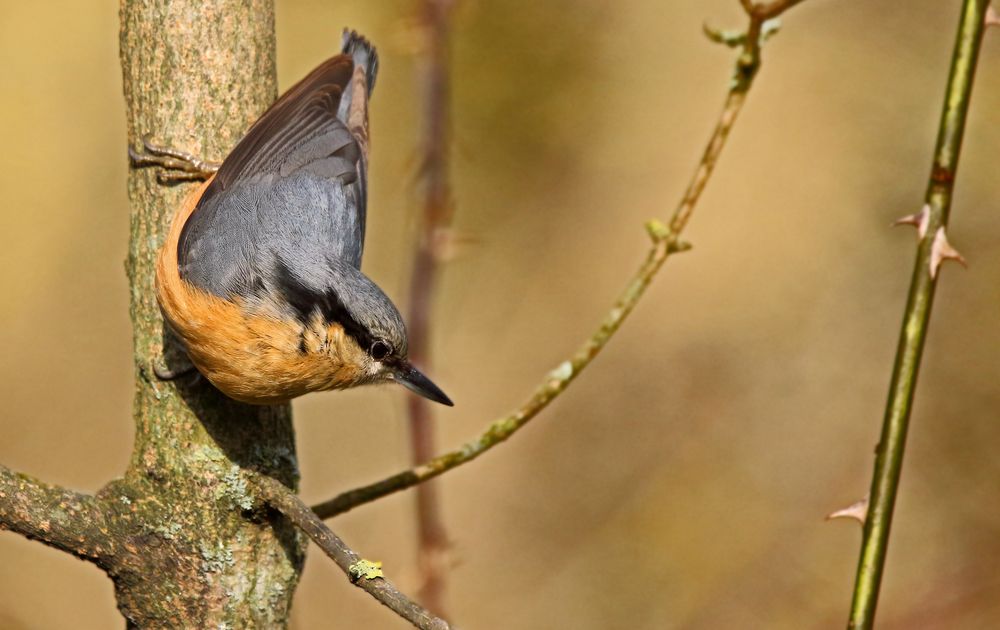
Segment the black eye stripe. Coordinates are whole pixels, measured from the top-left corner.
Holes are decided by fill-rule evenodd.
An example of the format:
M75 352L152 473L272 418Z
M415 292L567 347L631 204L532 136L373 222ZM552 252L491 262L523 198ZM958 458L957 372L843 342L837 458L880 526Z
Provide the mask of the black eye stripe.
M376 341L360 322L354 319L333 290L317 291L310 288L300 281L283 262L279 261L276 266L276 273L281 291L288 303L294 310L301 324L307 325L314 313L318 310L327 324L338 323L343 327L346 334L350 336L363 348L371 348Z

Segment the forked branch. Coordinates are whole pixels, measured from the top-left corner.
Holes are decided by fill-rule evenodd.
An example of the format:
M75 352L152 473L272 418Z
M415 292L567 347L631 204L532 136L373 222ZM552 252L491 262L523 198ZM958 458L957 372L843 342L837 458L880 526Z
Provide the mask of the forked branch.
M422 30L426 33L424 69L420 76L424 92L422 153L420 170L424 192L423 212L420 218L408 293L409 359L423 370L432 370L430 328L435 292L454 213L449 184L449 43L451 16L455 8L455 0L421 0ZM422 585L419 591L420 599L432 610L443 615L447 567L448 539L437 489L433 483L419 487L416 494L417 550ZM435 451L434 425L429 401L422 397L408 396L407 403L409 421L412 463L418 464L432 457Z

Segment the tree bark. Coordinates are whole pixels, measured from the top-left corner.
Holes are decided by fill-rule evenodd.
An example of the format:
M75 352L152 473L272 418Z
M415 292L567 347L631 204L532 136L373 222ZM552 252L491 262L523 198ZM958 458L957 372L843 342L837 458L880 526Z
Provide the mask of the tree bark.
M306 539L282 518L255 512L241 469L256 470L294 488L299 480L289 405L258 407L231 402L194 373L167 384L153 374L154 363L176 367L184 358L164 325L154 294L154 262L173 212L191 190L191 185L165 186L157 182L155 169L132 169L127 185L131 207L131 239L126 266L131 288L130 312L134 330L134 353L137 377L134 404L135 446L127 473L99 492L113 546L98 561L114 580L118 604L130 627L276 628L286 627L292 595L302 569ZM158 142L210 158L221 159L276 96L275 48L273 0L122 0L120 42L129 142L136 147L147 134Z

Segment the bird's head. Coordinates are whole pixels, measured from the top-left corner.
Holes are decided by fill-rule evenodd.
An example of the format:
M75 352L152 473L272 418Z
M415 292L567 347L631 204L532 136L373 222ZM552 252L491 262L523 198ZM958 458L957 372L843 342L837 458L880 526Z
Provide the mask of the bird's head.
M312 297L316 308L313 313L321 316L327 329L324 336L331 341L326 350L337 355L337 361L347 368L352 385L386 382L395 382L430 400L449 406L454 405L447 395L409 361L406 327L397 308L379 287L361 272L352 267L338 269L334 280L320 298Z
M393 381L430 400L449 406L454 405L447 395L427 377L411 364L408 358L407 332L401 316L393 303L375 284L369 281L367 289L353 294L354 299L348 308L349 316L340 322L348 336L363 352L352 353L359 368L373 382Z

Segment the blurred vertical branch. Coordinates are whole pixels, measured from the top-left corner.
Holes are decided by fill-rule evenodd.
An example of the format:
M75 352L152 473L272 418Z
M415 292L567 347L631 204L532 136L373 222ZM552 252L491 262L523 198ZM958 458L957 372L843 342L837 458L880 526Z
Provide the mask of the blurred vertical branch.
M989 0L964 0L952 60L923 211L899 222L915 224L919 231L916 259L898 343L880 441L878 445L848 628L853 629L870 629L873 623L885 561L894 506L900 478L906 437L921 357L927 333L939 265L948 258L962 260L948 242L946 233L959 157L971 96L971 91L989 4Z
M430 320L440 265L445 256L453 213L449 183L450 110L449 105L449 31L455 0L420 0L421 23L424 36L424 70L420 75L424 93L422 154L420 160L420 172L424 185L424 198L409 286L408 314L409 358L424 371L431 369ZM434 484L424 484L416 492L416 510L418 537L418 563L421 575L420 598L428 608L438 613L443 613L447 568L448 538L441 511L438 489ZM407 396L412 460L415 465L432 457L435 449L434 429L429 401L421 397Z
M526 425L566 389L608 343L637 304L669 256L690 249L680 238L710 178L760 67L761 42L772 32L766 25L802 0L777 0L763 4L740 0L750 21L744 33L725 33L706 29L709 39L741 50L722 110L693 176L667 224L655 219L648 222L646 228L653 243L646 257L595 332L585 340L572 356L546 375L531 397L519 407L490 424L481 435L462 446L371 484L344 492L311 508L322 518L329 518L396 492L417 486L450 470L470 462L505 441Z

